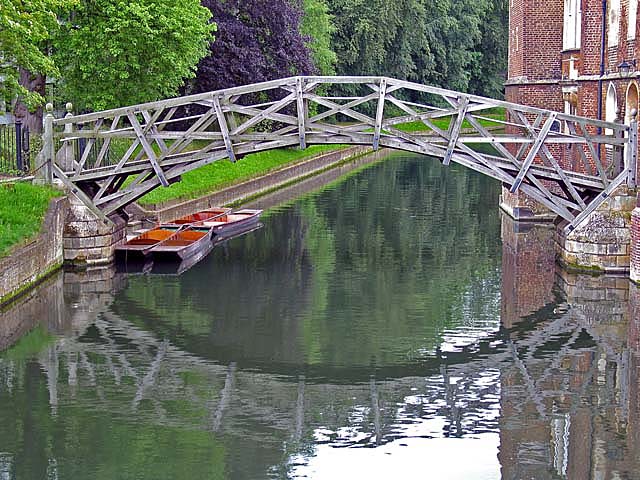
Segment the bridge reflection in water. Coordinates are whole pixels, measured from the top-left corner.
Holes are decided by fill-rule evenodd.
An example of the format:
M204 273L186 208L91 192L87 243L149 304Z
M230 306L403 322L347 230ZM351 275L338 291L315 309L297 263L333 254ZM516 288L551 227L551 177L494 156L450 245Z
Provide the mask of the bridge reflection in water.
M640 417L637 368L640 351L638 292L624 278L574 276L555 270L552 228L519 224L502 217L502 268L497 250L498 214L479 215L478 210L497 201L478 177L448 177L414 163L389 160L351 178L349 191L323 192L324 200L301 202L266 216L267 227L220 250L182 277L123 276L108 269L81 274L59 274L2 316L0 334L0 478L116 478L125 474L137 478L279 478L287 476L373 478L400 472L424 472L435 478L578 478L637 478ZM394 209L419 210L411 205L427 205L437 214L412 218ZM459 199L477 222L450 210L447 198ZM391 201L369 204L388 188L390 178L395 181ZM357 266L340 275L330 274L338 262ZM359 201L376 215L357 217ZM420 182L417 188L405 186L407 178ZM477 256L463 242L484 250ZM388 268L401 257L399 271ZM422 301L429 309L411 310ZM366 243L374 234L383 240Z
M305 460L315 445L322 453L322 446L383 446L403 439L480 436L499 431L499 460L503 478L633 478L639 467L640 413L638 367L638 290L623 279L576 276L554 270L552 252L553 230L536 225L523 232L505 216L503 220L503 311L501 328L482 325L482 335L471 324L464 335L457 334L455 347L445 339L429 360L382 373L376 369L350 372L334 379L242 368L230 358L224 364L197 356L123 318L111 309L115 294L126 286L127 279L107 269L81 275L68 273L53 278L34 296L3 315L2 348L33 326L10 322L15 318L43 318L42 325L56 337L37 354L37 362L46 379L51 421L55 423L61 407L79 399L84 408L106 411L123 419L136 415L139 422L180 429L205 429L218 434L241 437L262 450L263 471L314 468ZM34 368L5 355L0 361L0 397L6 402L21 383L29 381L26 369ZM0 472L15 471L15 456L0 454ZM39 425L29 425L27 408L21 421L26 436L38 435ZM47 472L55 471L56 457L47 458ZM47 456L65 448L54 445L45 448ZM180 402L188 404L188 412L170 408ZM515 255L524 248L528 255Z

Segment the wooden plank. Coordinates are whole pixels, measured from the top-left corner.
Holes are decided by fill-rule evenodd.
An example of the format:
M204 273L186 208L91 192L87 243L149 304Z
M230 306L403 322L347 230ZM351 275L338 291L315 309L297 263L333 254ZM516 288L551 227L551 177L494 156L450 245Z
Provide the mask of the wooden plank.
M298 131L300 147L301 151L306 149L306 119L307 115L305 106L304 93L304 88L302 79L298 78L296 81L296 94L297 104L298 126Z
M229 133L232 135L232 136L243 132L267 118L269 114L276 113L292 103L296 98L296 94L291 93L284 98L278 102L272 105L268 108L262 111L258 114L254 116L244 123ZM296 121L297 124L297 118Z
M596 150L594 146L592 137L588 131L587 126L585 122L579 122L584 137L587 141L587 146L594 162L599 175L605 187L608 186L609 182L606 172L601 161L599 153Z
M220 101L218 97L214 97L214 106L217 116L219 126L223 137L226 150L227 154L232 162L236 163L236 156L233 149L233 144L231 139L229 135L229 131L226 119L221 107Z
M572 204L558 199L538 178L537 166L532 166L527 173L526 177L532 183L533 187L537 188L543 196L555 205L559 203L559 207L553 210L565 218L572 218L572 214L566 209L567 207L572 208ZM506 147L499 143L493 145L504 157L510 161L514 169L518 172L521 168L521 163L510 153ZM468 120L479 133L484 134L490 134L474 117L468 117ZM508 182L512 186L514 182Z
M387 90L386 80L383 78L381 81L379 89L379 96L375 122L373 142L373 148L376 152L379 148L379 144L381 132L384 111L386 90Z
M543 156L557 173L564 185L561 185L576 202L580 206L580 210L586 208L586 205L580 194L577 191L549 150L544 141L543 141L539 149ZM522 114L518 113L518 115L524 126L528 131L530 135L535 136L536 132L534 128ZM553 124L551 115L540 132L540 135L542 135L550 121ZM533 145L532 150L534 149L536 144Z
M111 138L104 138L103 144L97 157L96 162L94 166L95 167L101 166L106 156L109 151L110 146ZM113 120L111 125L110 130L116 129L119 122L121 118L120 116L116 116Z
M169 183L165 176L165 175L157 160L156 155L151 146L148 142L144 134L141 126L137 118L135 113L131 112L127 115L129 120L137 134L138 140L147 154L148 159L152 166L161 183L164 187L168 187Z
M630 122L629 135L629 143L626 150L627 157L625 162L628 175L627 186L630 188L636 188L637 165L638 147L638 123L635 115Z
M585 170L589 175L593 174L593 170L585 152L582 145L576 144L576 149L578 152L584 166ZM578 135L574 122L567 122L567 126L570 132L576 135ZM583 139L585 143L586 143L586 139Z
M447 166L450 163L453 152L456 145L467 110L469 103L469 97L464 96L459 103L459 110L458 115L450 130L449 143L443 161L443 165Z
M625 182L627 177L626 172L624 172L611 181L607 187L593 200L589 204L584 210L573 219L570 222L563 230L564 234L567 235L577 227L585 219L599 207L603 202L607 200L612 193Z
M556 115L553 111L547 119L539 134L532 133L532 137L535 138L535 141L522 165L521 169L516 178L516 182L512 186L510 190L511 193L515 193L518 189L523 180L526 175L527 171L533 162L544 142L552 126L556 119Z
M310 123L314 123L339 113L351 116L353 118L360 119L348 114L347 110L360 116L368 119L365 123L373 127L375 126L375 121L369 117L351 110L354 107L379 98L379 92L375 92L342 105L336 103L323 97L311 94L307 96L308 99L328 108L328 110L312 117L307 121Z
M93 147L95 143L95 138L90 138L86 144L83 152L79 162L76 164L75 173L78 174L83 170L87 160ZM101 119L95 122L95 125L91 132L89 133L95 136L97 130L98 132L102 126L103 120Z
M108 224L114 223L99 209L95 205L90 197L68 178L60 168L54 163L52 166L54 175L64 184L64 186L80 199L87 207L91 212L95 214L97 218Z

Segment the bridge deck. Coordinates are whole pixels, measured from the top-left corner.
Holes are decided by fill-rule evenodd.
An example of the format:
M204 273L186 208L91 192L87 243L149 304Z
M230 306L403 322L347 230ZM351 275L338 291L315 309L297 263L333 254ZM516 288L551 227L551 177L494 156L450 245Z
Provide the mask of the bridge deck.
M293 77L284 79L88 114L49 120L49 138L44 154L54 173L100 216L105 217L125 207L153 189L179 180L181 174L221 159L237 160L246 154L269 149L317 144L357 144L391 148L419 153L440 159L444 165L455 162L501 181L513 192L522 191L568 221L567 230L571 230L622 184L636 185L637 125L635 119L628 125L600 121L383 77ZM506 121L495 117L496 108L506 112ZM335 91L354 91L347 96Z

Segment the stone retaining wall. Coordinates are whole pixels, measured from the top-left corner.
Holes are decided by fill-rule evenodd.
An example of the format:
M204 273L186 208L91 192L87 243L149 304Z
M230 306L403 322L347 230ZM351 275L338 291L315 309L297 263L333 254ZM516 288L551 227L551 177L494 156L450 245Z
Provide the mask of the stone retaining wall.
M571 233L565 236L561 231L566 222L559 223L557 242L560 263L566 268L587 271L613 273L628 273L630 269L631 214L636 204L636 192L625 187L621 187L615 192Z
M146 208L138 206L131 206L128 211L134 220L150 220L154 222L163 222L201 210L217 206L233 204L248 198L265 193L295 181L322 171L347 160L372 152L371 146L356 146L321 155L283 168L260 177L223 189L200 198L173 204L169 203Z
M0 259L0 306L5 304L20 293L32 286L52 272L61 267L63 260L63 233L64 224L69 208L68 198L57 198L51 201L50 207L45 217L40 234L31 242L14 250L10 256Z

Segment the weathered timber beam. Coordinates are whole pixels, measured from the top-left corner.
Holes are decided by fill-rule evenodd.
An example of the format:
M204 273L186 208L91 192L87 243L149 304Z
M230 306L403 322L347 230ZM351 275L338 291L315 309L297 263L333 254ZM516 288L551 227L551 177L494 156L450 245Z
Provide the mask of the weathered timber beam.
M229 135L229 131L226 119L221 107L219 98L215 96L213 100L218 122L224 142L227 154L230 160L235 163L236 157L233 147L233 143Z
M134 128L138 136L138 139L146 153L149 161L153 168L161 183L164 187L168 187L169 184L162 169L158 163L155 152L147 140L140 124L135 114L131 112L128 116L130 122Z
M296 98L297 104L298 126L299 143L302 150L306 149L306 141L305 137L306 133L306 122L307 114L305 106L304 87L302 79L298 78L296 81Z
M451 122L451 128L449 132L449 140L446 152L443 161L443 165L449 165L455 147L458 139L469 104L469 97L463 97L458 106L459 111L455 122Z
M539 134L531 131L531 134L535 141L522 165L521 169L516 178L516 182L512 186L510 190L511 193L515 193L519 187L526 175L527 171L533 162L544 142L547 135L556 119L555 113L551 113L542 128Z
M379 148L379 144L381 132L384 111L385 101L385 97L387 90L386 80L382 79L380 84L379 91L378 90L379 96L377 110L376 114L374 131L373 146L374 151L377 151Z
M267 119L270 114L276 113L291 104L296 100L296 94L291 93L280 101L266 109L262 111L246 122L242 124L232 131L230 133L231 135L235 135L243 132L255 125L261 122L262 120ZM297 124L297 118L296 121Z
M97 218L108 224L114 223L99 209L95 205L90 197L68 178L60 168L54 163L52 167L54 175L62 182L64 186L68 189L89 208L90 211L95 214Z

